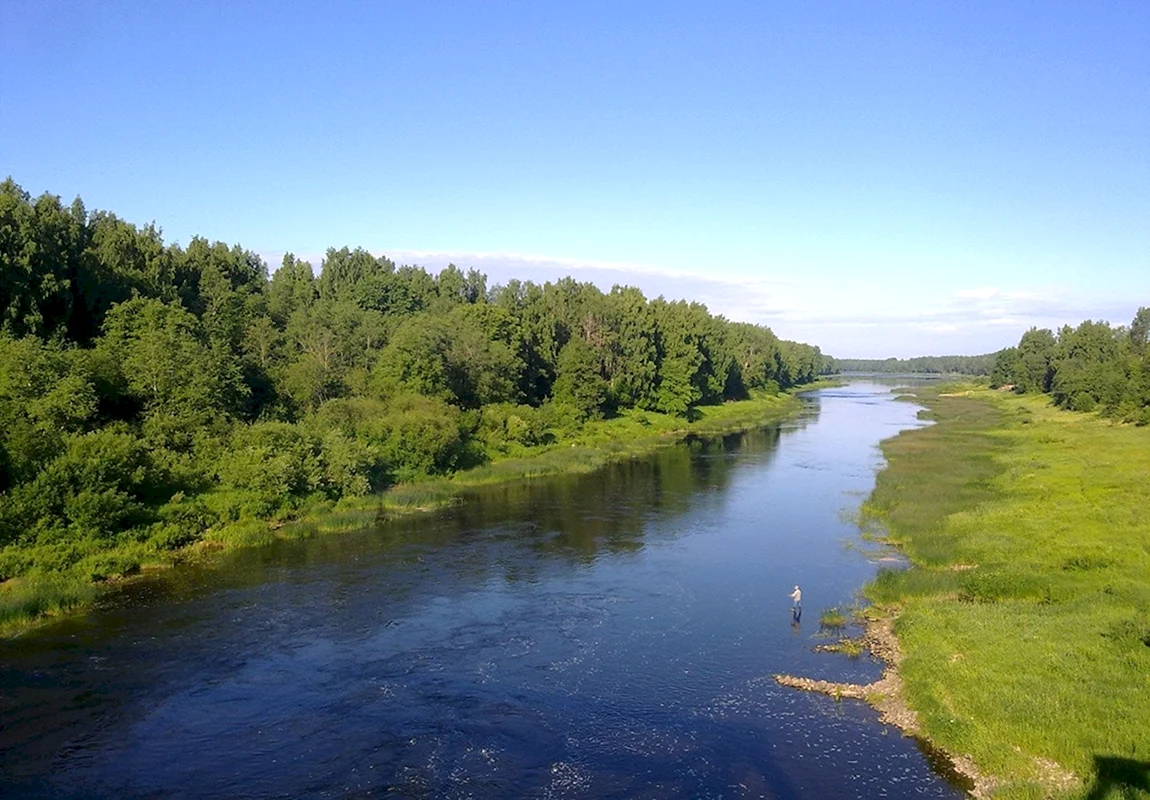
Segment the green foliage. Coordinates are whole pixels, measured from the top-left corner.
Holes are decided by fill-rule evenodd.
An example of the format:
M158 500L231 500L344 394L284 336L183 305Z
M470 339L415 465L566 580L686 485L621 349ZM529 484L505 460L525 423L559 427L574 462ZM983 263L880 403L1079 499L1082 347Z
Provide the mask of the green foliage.
M1008 386L1013 387L1012 382L1016 374L1020 373L1018 347L1010 347L999 351L995 356L995 360L990 375L990 386L995 389Z
M602 367L597 352L580 337L574 337L565 344L559 354L556 378L553 391L555 405L569 408L579 420L598 418L602 415L608 392L608 385L601 373Z
M823 374L846 372L881 373L892 374L924 374L978 376L991 375L1001 355L1001 351L997 353L969 356L923 356L904 359L891 358L883 359L846 359L824 358Z
M1080 412L1099 411L1106 416L1138 424L1150 423L1150 355L1146 347L1147 331L1150 327L1150 309L1140 308L1129 328L1113 328L1106 322L1085 321L1076 328L1064 326L1056 336L1051 331L1032 329L1024 334L1018 348L1009 348L999 353L992 375L991 385L995 387L1011 385L1018 392L1036 391L1049 393L1057 406Z
M485 453L489 459L520 453L528 448L545 443L553 438L548 433L548 420L545 413L531 406L506 403L484 405L481 411L479 425L475 435L482 444Z
M293 254L288 253L283 256L281 267L272 276L267 289L267 306L270 318L281 330L296 311L308 309L313 305L319 294L311 265L307 262L298 260Z
M270 517L284 509L285 505L320 490L323 472L316 442L297 426L279 422L262 422L239 430L232 440L230 448L219 461L217 472L221 492L213 496L216 501L215 509L232 520L242 516Z
M513 322L497 309L474 311L466 306L456 308L442 316L430 314L411 318L400 325L379 358L373 371L372 384L379 396L408 392L442 398L464 408L479 408L485 404L515 400L523 363L516 351L519 344Z
M845 627L848 623L849 619L846 611L840 607L832 607L821 612L819 618L819 623L821 628L832 629L840 629Z
M355 296L357 286L363 282L394 271L394 264L385 258L377 259L361 248L350 250L345 247L338 250L329 247L321 269L321 276L317 285L320 297L331 300L349 299Z
M1045 392L1050 390L1053 373L1052 363L1057 343L1051 330L1032 328L1023 335L1017 348L1018 358L1015 379L1016 390L1021 392L1032 391Z
M155 299L135 298L115 307L106 317L103 336L97 344L97 352L118 369L113 379L120 399L127 399L142 407L145 416L185 421L185 435L179 445L189 445L192 429L204 425L211 417L237 411L247 391L238 362L233 354L210 345L197 318L178 305L170 305Z
M355 248L328 249L317 280L311 265L287 253L273 276L255 252L195 236L186 246L165 245L156 226L137 227L105 211L88 212L78 199L68 207L48 193L34 200L9 178L0 185L0 580L21 582L46 573L68 576L62 583L35 584L61 599L56 606L38 589L12 602L19 608L66 608L74 585L129 574L151 560L169 561L189 547L257 543L272 537L267 524L343 504L370 504L366 497L395 484L445 478L464 468L546 450L557 438L616 454L626 451L623 440L647 441L686 430L685 418L735 426L738 413L760 414L775 401L754 401L729 414L719 403L810 382L826 363L816 347L778 340L766 327L731 324L697 303L649 301L634 287L616 287L609 293L569 278L541 285L517 281L489 289L484 274L450 265L437 275ZM526 474L597 461L584 446L524 468ZM490 463L491 474L506 477L521 468Z
M0 545L16 543L28 546L76 540L113 540L119 532L150 521L152 517L151 507L164 491L167 477L154 467L150 450L144 441L129 433L105 429L84 434L70 435L63 439L61 452L45 464L35 477L0 495Z
M35 201L9 178L0 184L0 332L19 337L33 335L46 338L66 332L76 310L75 268L84 249L86 214L81 203L70 210L63 208L58 197L46 193Z
M444 474L454 469L465 456L467 430L462 412L440 399L407 394L394 398L389 402L386 416L374 418L366 424L366 437L386 466L389 482L402 482L416 480L426 476Z

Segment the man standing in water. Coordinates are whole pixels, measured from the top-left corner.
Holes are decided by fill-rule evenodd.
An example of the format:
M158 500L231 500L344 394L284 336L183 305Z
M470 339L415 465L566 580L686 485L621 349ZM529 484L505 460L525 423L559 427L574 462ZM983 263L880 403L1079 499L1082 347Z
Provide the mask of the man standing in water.
M801 603L802 593L799 586L795 585L793 592L789 595L792 600L792 609L793 619L798 620L801 616Z

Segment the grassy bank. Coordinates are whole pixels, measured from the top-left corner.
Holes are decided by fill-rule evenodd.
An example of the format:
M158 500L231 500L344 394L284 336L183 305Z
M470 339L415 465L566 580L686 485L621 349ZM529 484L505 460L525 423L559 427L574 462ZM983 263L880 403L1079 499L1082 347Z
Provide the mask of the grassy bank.
M314 508L281 528L264 526L257 531L250 526L221 529L210 540L230 546L251 544L275 538L297 538L323 533L362 528L378 518L428 511L454 504L466 491L489 485L542 478L550 475L591 472L611 462L640 457L659 448L680 442L689 435L708 436L746 429L784 419L799 410L798 400L793 394L763 395L746 400L697 409L698 417L690 421L670 415L644 411L630 411L612 419L587 422L577 434L549 446L531 448L521 455L505 458L449 476L395 486L380 495L345 500L335 506ZM806 391L834 384L830 380L807 387Z
M906 654L901 668L907 702L918 711L922 731L937 745L956 755L969 755L994 781L994 797L1150 797L1150 479L1150 429L1116 425L1092 415L1056 410L1043 397L1007 395L986 390L952 391L924 390L918 394L938 424L906 433L882 444L888 462L864 511L881 519L914 565L908 572L884 572L867 590L872 601L899 611L896 630Z
M172 551L141 542L111 547L84 560L78 568L54 573L46 572L0 582L0 636L14 635L45 619L84 608L122 578L106 578L160 569L191 559L209 559L223 550L263 545L278 539L306 538L318 534L360 529L380 518L431 510L458 502L462 494L479 486L537 478L555 474L593 471L610 462L637 457L684 439L688 435L711 435L749 428L785 418L797 412L799 401L791 394L772 395L760 394L748 400L700 408L692 421L656 412L629 411L613 419L588 422L579 431L551 445L525 449L519 454L448 476L395 486L380 495L347 498L337 503L320 502L306 507L287 518L266 519L245 518L209 529L185 547Z

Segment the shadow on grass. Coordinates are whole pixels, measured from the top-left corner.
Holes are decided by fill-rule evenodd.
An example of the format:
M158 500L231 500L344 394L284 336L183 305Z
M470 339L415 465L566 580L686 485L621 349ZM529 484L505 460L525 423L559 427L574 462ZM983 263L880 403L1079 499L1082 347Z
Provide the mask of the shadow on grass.
M1150 796L1150 761L1108 756L1094 756L1096 778L1084 800L1101 800L1108 797L1129 797L1142 796L1142 792Z

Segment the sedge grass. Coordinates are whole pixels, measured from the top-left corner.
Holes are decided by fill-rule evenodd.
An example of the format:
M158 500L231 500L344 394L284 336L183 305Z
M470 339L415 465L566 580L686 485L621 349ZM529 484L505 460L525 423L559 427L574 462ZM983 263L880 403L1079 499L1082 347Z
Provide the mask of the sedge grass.
M844 628L848 623L848 614L840 607L833 607L824 610L820 613L819 624L821 628L838 630Z
M1055 410L1045 398L975 390L958 397L922 394L938 424L902 434L882 445L889 464L880 475L866 511L886 522L892 539L902 545L913 565L908 571L883 573L866 590L872 601L899 606L897 632L906 655L900 669L908 701L918 712L924 734L949 752L967 754L998 781L994 796L1150 797L1150 522L1150 429L1112 424L1095 416ZM1077 776L1077 780L1050 781L1051 770Z

